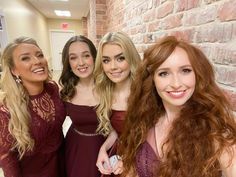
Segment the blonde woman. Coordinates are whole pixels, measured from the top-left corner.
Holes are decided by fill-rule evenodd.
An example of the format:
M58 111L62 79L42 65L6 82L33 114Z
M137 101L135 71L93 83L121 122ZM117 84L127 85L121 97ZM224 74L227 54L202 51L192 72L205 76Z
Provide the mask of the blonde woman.
M61 146L63 139L62 126L65 116L65 112L63 104L60 100L59 95L58 86L50 80L47 62L41 50L35 40L27 37L21 37L16 39L5 48L1 57L2 65L1 88L0 97L1 101L0 110L0 163L5 177L53 177L64 176L60 170L63 155Z
M118 174L122 173L119 163L113 166L110 164L108 154L107 152L112 148L110 155L116 154L116 150L117 140L122 131L123 127L124 116L127 108L127 100L130 94L130 86L134 79L134 75L137 68L141 60L139 55L134 45L129 37L125 34L121 32L112 32L106 34L101 40L99 44L97 56L95 64L95 77L96 85L97 92L100 97L100 103L97 108L97 113L99 120L99 125L97 131L108 137L101 147L99 153L97 161L97 165L101 173L104 174L109 175L113 173Z

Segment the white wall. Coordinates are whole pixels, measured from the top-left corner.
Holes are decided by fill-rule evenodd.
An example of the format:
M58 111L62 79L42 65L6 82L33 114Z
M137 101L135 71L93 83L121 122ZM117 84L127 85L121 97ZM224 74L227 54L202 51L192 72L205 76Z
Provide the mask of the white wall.
M34 38L42 49L46 57L50 58L50 52L49 35L48 30L47 19L39 12L25 0L0 0L0 8L4 14L6 23L7 33L7 37L9 42L16 38L20 36L26 36Z

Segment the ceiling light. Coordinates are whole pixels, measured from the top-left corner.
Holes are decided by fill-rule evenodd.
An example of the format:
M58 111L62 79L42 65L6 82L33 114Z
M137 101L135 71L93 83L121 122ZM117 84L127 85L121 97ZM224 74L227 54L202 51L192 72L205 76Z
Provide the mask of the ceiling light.
M66 2L70 0L50 0L48 1L55 2Z
M55 14L58 16L63 16L70 17L71 15L70 11L54 10Z

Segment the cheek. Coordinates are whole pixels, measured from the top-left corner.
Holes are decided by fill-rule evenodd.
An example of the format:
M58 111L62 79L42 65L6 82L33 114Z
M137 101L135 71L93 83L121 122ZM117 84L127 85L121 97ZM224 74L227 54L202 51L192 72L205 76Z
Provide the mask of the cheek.
M94 61L93 58L90 58L87 60L87 64L90 65L94 65Z
M195 88L196 82L196 80L195 75L190 75L188 78L184 79L185 85L186 85L190 87Z
M71 68L74 68L76 66L76 62L69 60L69 64Z
M154 81L155 85L157 91L162 91L167 87L169 83L168 79L165 78L165 79L158 77L154 77Z
M109 66L107 64L103 64L102 62L102 68L105 73L109 70Z

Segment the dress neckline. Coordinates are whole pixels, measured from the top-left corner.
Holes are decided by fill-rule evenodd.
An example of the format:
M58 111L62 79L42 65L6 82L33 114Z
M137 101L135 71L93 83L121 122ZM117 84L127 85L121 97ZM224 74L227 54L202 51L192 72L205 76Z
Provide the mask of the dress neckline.
M75 106L84 107L95 108L97 106L95 105L84 105L76 104L66 101L64 102L67 104L69 104Z

